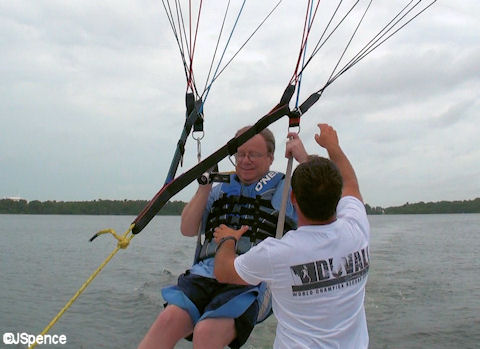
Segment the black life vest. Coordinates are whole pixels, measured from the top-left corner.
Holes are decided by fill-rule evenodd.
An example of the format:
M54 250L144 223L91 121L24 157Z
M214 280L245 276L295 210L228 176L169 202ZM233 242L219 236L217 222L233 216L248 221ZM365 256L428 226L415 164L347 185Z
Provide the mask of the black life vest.
M204 242L199 245L196 261L211 257L214 257L217 245L213 239L213 233L215 228L222 224L224 224L234 229L238 229L243 225L248 225L250 228L241 238L237 243L236 248L236 254L242 254L249 250L254 245L268 237L275 237L279 211L272 206L272 198L282 182L284 175L278 172L270 171L261 179L256 183L246 186L241 183L236 175L232 174L230 179L230 183L222 183L220 190L222 194L212 205L205 223L205 235ZM285 221L284 232L296 228L296 222L292 217L286 216Z

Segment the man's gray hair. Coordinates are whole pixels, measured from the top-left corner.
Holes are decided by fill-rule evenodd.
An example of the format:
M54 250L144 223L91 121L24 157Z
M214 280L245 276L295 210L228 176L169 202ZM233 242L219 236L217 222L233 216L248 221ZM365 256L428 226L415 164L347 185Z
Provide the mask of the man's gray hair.
M264 139L266 143L268 153L273 154L274 154L275 148L275 138L272 132L267 128L266 128L259 132L259 133ZM239 136L240 135L252 127L253 126L250 125L243 127L236 132L235 137Z

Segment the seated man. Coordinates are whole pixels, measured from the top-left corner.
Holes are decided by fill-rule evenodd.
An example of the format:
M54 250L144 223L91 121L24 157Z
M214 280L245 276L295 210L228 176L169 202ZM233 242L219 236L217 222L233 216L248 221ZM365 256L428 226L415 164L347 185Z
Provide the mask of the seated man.
M269 307L265 310L262 301L266 291L266 284L252 285L232 285L218 282L213 273L215 256L217 245L213 239L213 230L222 223L236 230L245 224L251 227L237 243L236 254L242 254L267 237L275 236L278 211L280 207L284 180L283 174L269 170L274 158L275 142L273 134L266 128L239 147L235 156L235 174L230 175L230 183L201 185L182 213L181 231L184 236L196 236L199 230L204 236L204 241L197 248L194 265L178 278L178 285L162 289L162 294L168 305L160 314L138 348L173 348L180 339L191 335L195 348L223 348L228 345L232 348L239 348L245 343L258 319L262 320L270 311ZM292 204L288 201L286 213L285 230L296 227L296 216ZM298 161L302 161L308 156L302 144L297 137L293 155ZM236 136L246 131L250 125L239 130Z

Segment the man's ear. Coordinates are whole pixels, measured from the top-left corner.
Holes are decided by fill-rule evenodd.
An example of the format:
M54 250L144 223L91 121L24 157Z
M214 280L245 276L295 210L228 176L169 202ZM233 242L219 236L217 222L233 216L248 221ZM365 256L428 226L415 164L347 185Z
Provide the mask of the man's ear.
M296 198L294 193L292 189L290 192L290 198L293 205L296 205L297 201L296 203Z
M274 159L274 154L273 153L269 153L270 159L270 167L273 163Z

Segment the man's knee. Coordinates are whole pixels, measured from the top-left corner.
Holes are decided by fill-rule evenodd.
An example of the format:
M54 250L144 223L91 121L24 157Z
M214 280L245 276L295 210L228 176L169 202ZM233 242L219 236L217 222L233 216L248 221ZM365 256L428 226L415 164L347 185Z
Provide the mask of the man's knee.
M163 348L173 348L178 341L192 333L193 329L193 325L190 317L188 313L179 307L169 305L163 312L161 312L140 344L138 349Z
M173 305L168 305L164 311L160 313L155 322L154 325L156 328L165 330L182 328L186 330L190 329L190 333L193 329L193 325L189 314L184 310L178 307Z
M227 345L234 340L236 336L236 332L234 323L234 319L220 318L218 319L206 319L198 322L194 328L193 337L194 342L199 343L220 343L223 345Z

